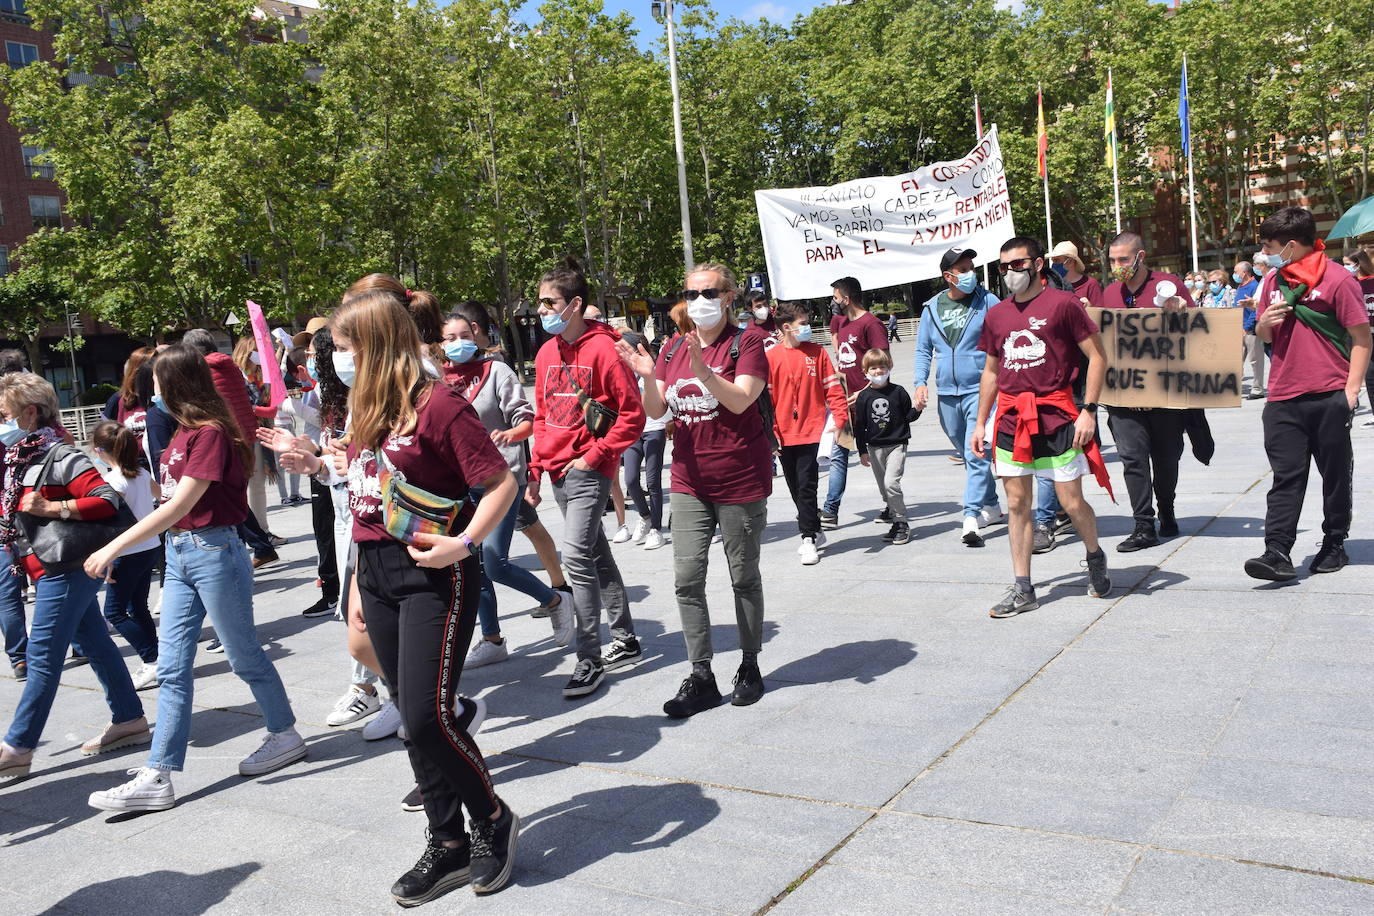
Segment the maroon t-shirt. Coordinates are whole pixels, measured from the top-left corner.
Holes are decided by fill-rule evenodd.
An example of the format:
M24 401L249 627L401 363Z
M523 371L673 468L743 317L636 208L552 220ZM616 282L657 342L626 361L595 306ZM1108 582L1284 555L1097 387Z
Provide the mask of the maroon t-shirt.
M1366 310L1372 323L1374 323L1374 277L1369 277L1358 280Z
M1033 392L1041 396L1069 387L1079 365L1081 352L1079 344L1096 333L1098 329L1074 294L1067 291L1046 287L1034 298L1022 304L1009 297L993 306L985 316L978 349L999 359L998 390L1011 395ZM1073 419L1056 410L1043 410L1040 415L1041 434L1051 434ZM999 416L998 432L1011 434L1016 430L1013 413Z
M1080 300L1087 299L1087 305L1091 307L1101 307L1103 303L1103 290L1099 282L1092 276L1085 274L1077 281L1072 283L1073 292Z
M1271 362L1268 386L1268 401L1281 401L1308 394L1327 393L1344 389L1348 380L1350 361L1321 335L1290 314L1273 332ZM1337 263L1328 261L1321 279L1299 301L1315 311L1335 314L1344 328L1352 327L1370 322L1361 282ZM1260 285L1256 295L1257 316L1261 316L1269 306L1284 301L1277 287L1277 272L1271 271Z
M478 415L461 395L445 385L434 385L427 401L418 409L416 427L410 435L389 435L383 446L390 469L405 481L441 497L458 501L467 497L470 486L509 470L506 462L490 438ZM355 442L348 447L348 482L350 506L354 520L354 541L361 542L394 540L383 525L377 457L371 448L362 448Z
M1155 305L1156 289L1160 282L1168 281L1173 283L1176 291L1175 295L1183 299L1185 305L1190 306L1196 305L1183 281L1173 274L1147 269L1145 282L1137 291L1128 290L1124 283L1117 281L1109 285L1103 293L1102 306L1109 308L1124 308L1131 307L1148 308L1163 307Z
M870 349L887 350L890 346L884 324L869 312L865 311L855 320L843 315L832 317L829 328L836 354L836 368L845 379L847 390L851 395L860 391L869 384L862 366L863 355Z
M160 482L162 501L171 500L181 478L186 477L209 481L209 486L189 512L172 525L177 529L191 530L208 527L233 526L244 522L249 511L247 497L247 474L238 450L231 439L218 426L180 427L160 457Z
M744 504L767 498L772 492L771 454L760 413L754 405L737 415L724 407L693 374L687 343L674 341L662 347L654 375L666 385L666 402L676 422L673 438L671 491L684 493L705 501L724 504ZM729 355L736 329L726 328L712 344L703 348L704 362L727 382L746 374L768 383L769 365L764 346L766 334L754 328L745 329L740 336L738 362L732 361Z

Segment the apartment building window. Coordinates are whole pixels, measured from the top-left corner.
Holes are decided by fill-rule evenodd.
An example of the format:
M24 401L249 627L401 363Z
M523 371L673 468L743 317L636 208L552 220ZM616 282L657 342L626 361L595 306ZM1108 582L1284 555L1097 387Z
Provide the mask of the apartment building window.
M117 62L114 66L114 70L117 77L121 77L136 70L136 65L131 62Z
M7 275L9 272L8 247L6 246L0 245L0 276Z
M25 4L25 0L0 0L0 12L7 12L21 15L26 13Z
M41 196L33 195L28 198L34 228L46 227L61 228L61 220L60 199L55 196Z
M52 164L33 161L47 151L41 147L27 145L22 147L23 161L26 175L31 178L36 179L50 180L54 178L55 170Z
M40 59L38 46L26 43L7 41L5 43L8 64L13 69L19 69Z

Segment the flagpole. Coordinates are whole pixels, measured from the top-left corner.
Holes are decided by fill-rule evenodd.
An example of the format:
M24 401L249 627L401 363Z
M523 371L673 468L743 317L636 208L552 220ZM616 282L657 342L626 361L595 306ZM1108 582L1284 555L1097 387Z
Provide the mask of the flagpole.
M1112 160L1115 219L1116 230L1118 234L1122 231L1120 199L1119 191L1118 158L1114 112L1114 98L1112 113L1113 117L1111 141L1112 147ZM1108 86L1109 96L1112 91L1112 72L1109 67Z
M976 135L976 144L981 143L983 135L983 129L981 111L977 94L975 93L973 98ZM984 267L984 288L991 288L990 275L990 262L985 262Z
M1189 193L1190 207L1190 223L1192 254L1192 268L1195 273L1199 272L1199 260L1197 226L1196 199L1195 194L1193 160L1191 149L1191 126L1190 105L1185 106L1185 129L1188 136L1186 147L1188 166ZM1185 98L1186 100L1187 72L1187 58L1186 51L1183 57L1183 79Z
M1038 103L1039 139L1038 137L1040 167L1043 189L1046 231L1046 250L1053 248L1049 194L1048 173L1047 130L1044 118L1042 88L1038 85L1037 89Z

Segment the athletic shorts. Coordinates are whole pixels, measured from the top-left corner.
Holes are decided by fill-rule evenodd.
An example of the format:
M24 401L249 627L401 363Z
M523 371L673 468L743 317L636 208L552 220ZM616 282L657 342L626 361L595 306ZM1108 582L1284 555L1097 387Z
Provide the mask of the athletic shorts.
M1031 436L1032 460L1027 463L1018 462L1013 459L1014 435L999 431L994 457L994 470L997 477L1025 477L1030 476L1062 482L1072 481L1091 473L1085 456L1081 449L1073 447L1074 425L1070 422L1049 435L1039 434Z

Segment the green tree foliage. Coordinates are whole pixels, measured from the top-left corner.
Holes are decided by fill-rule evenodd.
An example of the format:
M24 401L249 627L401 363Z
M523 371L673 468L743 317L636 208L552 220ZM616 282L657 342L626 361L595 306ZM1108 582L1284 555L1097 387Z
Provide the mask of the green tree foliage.
M0 74L4 95L27 142L44 147L69 200L70 228L37 232L14 256L24 275L61 288L84 308L143 337L188 324L215 324L253 297L279 320L328 309L353 278L380 269L450 301L474 297L510 311L555 259L570 253L584 260L603 297L620 285L664 295L681 285L680 239L666 47L662 33L640 37L627 14L607 15L600 0L549 0L535 10L511 0L334 0L307 21L307 40L239 0L28 0L32 15L58 24L55 60ZM1186 0L1177 11L1149 0L1029 0L1012 11L997 1L877 0L822 6L790 24L721 20L704 0L681 0L676 11L694 255L750 271L764 267L753 193L758 188L826 184L962 156L974 143L973 95L1001 132L1016 223L1024 232L1043 232L1041 189L1035 166L1036 85L1044 87L1054 234L1099 251L1116 228L1102 136L1106 73L1114 72L1123 216L1150 219L1159 200L1181 201L1178 231L1187 233L1176 109L1179 65L1189 53L1201 247L1231 248L1249 242L1259 216L1245 185L1272 135L1295 138L1308 186L1338 212L1371 192L1366 138L1374 105L1374 0Z

